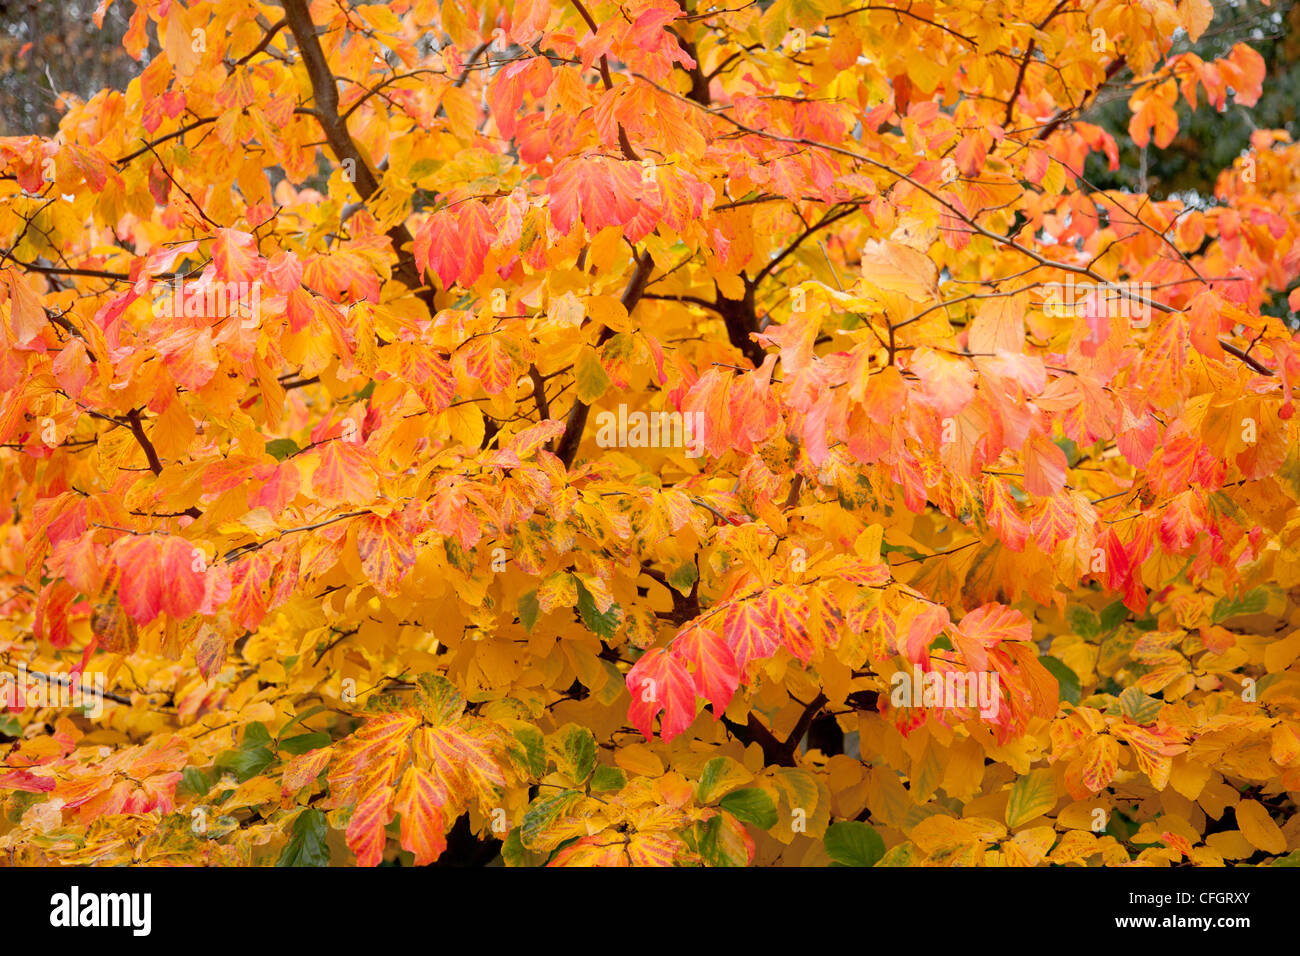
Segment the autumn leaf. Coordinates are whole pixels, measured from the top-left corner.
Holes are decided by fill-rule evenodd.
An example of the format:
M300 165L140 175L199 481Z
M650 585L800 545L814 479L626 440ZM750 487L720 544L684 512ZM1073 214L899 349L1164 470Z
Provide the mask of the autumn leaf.
M437 859L446 848L445 825L440 808L441 791L433 775L419 767L411 766L406 771L394 797L394 808L402 817L400 842L403 847L414 854L416 866L427 865Z
M655 648L646 653L628 673L626 681L632 700L627 719L649 740L653 735L652 728L656 714L663 713L660 731L663 739L670 740L682 732L694 721L696 708L695 682L685 665L677 656L661 648Z
M0 679L0 844L10 866L482 865L535 866L1288 866L1300 772L1300 640L1287 602L1300 586L1300 342L1291 331L1300 297L1300 145L1277 122L1287 74L1275 37L1238 30L1204 0L1028 10L999 1L886 8L789 0L708 9L670 1L349 4L286 1L280 14L218 0L109 5L80 18L30 3L10 57L15 76L48 74L66 95L0 103L11 128L0 140L0 656L47 693L24 702ZM90 706L58 696L85 677L104 684ZM921 681L913 700L894 693L899 673Z
M717 632L695 623L687 627L675 637L671 645L672 653L689 667L693 677L695 693L712 703L715 720L721 719L738 686L740 670L731 648Z
M137 625L147 624L160 614L165 613L174 618L186 618L198 608L204 597L203 571L206 567L201 551L180 538L142 535L119 539L112 549L112 558L120 574L119 601Z
M906 245L890 240L868 240L863 249L861 259L863 279L871 286L886 292L898 292L918 302L937 295L937 269L928 257Z

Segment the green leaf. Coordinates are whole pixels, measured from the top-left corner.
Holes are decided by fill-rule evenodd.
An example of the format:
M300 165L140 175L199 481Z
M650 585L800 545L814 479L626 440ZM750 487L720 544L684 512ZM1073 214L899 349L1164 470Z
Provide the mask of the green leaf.
M530 633L538 618L540 608L536 588L520 596L517 602L517 611L519 619L526 631Z
M1053 771L1047 767L1027 773L1020 777L1012 787L1005 815L1005 821L1008 827L1013 829L1051 810L1057 803Z
M753 779L753 775L734 759L724 756L717 756L708 761L703 770L697 788L697 799L702 804L711 804L719 797L737 788Z
M277 735L277 739L283 738L290 728L301 722L308 719L318 713L324 712L327 708L322 705L318 705L312 707L305 711L298 714L282 727ZM287 659L284 664L288 669L289 663Z
M884 841L873 827L859 821L845 821L832 824L827 830L823 843L835 866L873 867L885 854Z
M1239 598L1233 599L1225 595L1216 601L1212 613L1212 621L1217 624L1235 616L1261 613L1267 608L1269 596L1267 589L1262 587L1257 587L1247 592Z
M1161 701L1146 694L1137 687L1133 686L1125 689L1118 697L1119 708L1123 714L1138 724L1148 724L1155 720L1163 706Z
M595 768L597 750L594 735L589 729L570 723L561 728L557 734L557 770L578 784L585 782Z
M265 747L257 746L247 749L225 751L218 755L214 763L214 768L220 773L232 773L240 783L257 775L274 761L275 755Z
M198 796L205 796L211 788L212 783L207 774L195 767L186 767L182 772L182 777L177 789Z
M591 778L590 786L591 792L619 791L623 789L627 782L627 774L620 768L602 765L596 768Z
M314 808L307 808L295 819L292 830L293 836L277 862L276 867L329 867L330 855L327 839L328 827L325 814Z
M708 867L742 867L748 862L742 857L723 827L723 816L719 814L697 825L697 842L699 855Z
M1079 678L1071 668L1059 659L1047 656L1039 656L1038 661L1058 680L1059 692L1059 700L1074 704L1078 704L1081 698L1081 682Z
M253 722L246 727L241 740L241 747L246 748L256 745L264 745L270 743L272 739L269 731L262 722Z
M433 673L423 673L417 678L416 699L423 717L434 726L441 726L455 722L465 710L465 701L457 687L445 676Z
M593 597L580 580L575 577L578 594L578 612L585 626L600 637L607 639L613 638L620 620L619 608L618 604L611 604L610 608L602 614L597 610Z
M600 690L595 693L594 699L604 706L610 706L620 697L627 693L624 675L613 662L603 658L599 661L609 677Z
M293 755L299 755L320 748L328 746L332 739L328 733L314 732L294 736L281 741L279 746L280 750Z
M671 587L683 595L688 595L698 578L698 571L693 561L683 564L667 575L666 580Z
M1073 467L1080 461L1080 453L1077 445L1072 439L1062 436L1052 440L1065 454L1067 458L1067 463L1069 467Z
M778 818L777 809L771 798L765 791L758 788L745 788L733 792L722 798L718 805L741 821L752 824L766 831L776 825Z
M768 7L761 19L759 25L760 36L766 49L770 51L776 51L780 48L782 40L790 30L789 5L785 0L779 0Z
M913 865L913 859L916 854L916 847L910 842L905 842L890 849L876 865L880 867L908 867Z
M254 722L245 728L239 749L224 751L218 755L214 762L214 769L220 774L231 772L240 783L257 775L275 760L275 755L271 746L272 738L268 730L262 722Z
M1084 638L1090 638L1098 636L1101 631L1101 626L1097 616L1090 607L1082 605L1070 605L1066 611L1066 619L1072 633Z
M520 837L523 847L528 848L535 844L549 826L569 807L584 795L578 790L568 790L540 797L532 802L524 814Z
M1278 471L1277 478L1284 482L1293 499L1300 500L1300 448L1292 445L1284 462Z
M1138 831L1139 827L1131 818L1118 811L1110 813L1103 833L1114 837L1121 843L1127 843L1132 836Z
M520 837L520 828L513 828L508 834L502 845L501 854L503 862L509 867L519 867L527 865L526 856L528 852L523 846Z
M279 461L283 461L290 456L299 453L300 449L293 440L284 438L274 439L265 443L265 451L274 457Z
M1129 610L1121 600L1111 604L1102 610L1099 621L1102 632L1108 632L1113 630L1125 621L1129 615Z
M534 727L522 721L517 721L510 724L514 736L521 746L521 750L516 752L516 757L527 769L531 776L540 778L545 775L547 767L545 740L541 732Z
M924 560L927 556L918 551L913 548L903 545L896 545L882 540L880 547L880 551L883 557L893 553L898 553L912 560Z
M10 715L5 715L0 718L0 734L10 737L16 738L22 736L22 726L14 716Z

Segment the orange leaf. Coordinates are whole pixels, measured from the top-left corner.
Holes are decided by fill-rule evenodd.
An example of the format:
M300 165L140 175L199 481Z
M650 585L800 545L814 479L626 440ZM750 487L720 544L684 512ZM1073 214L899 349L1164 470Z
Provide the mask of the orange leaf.
M368 504L375 498L378 488L377 477L371 464L368 452L357 442L338 439L327 441L316 449L317 466L311 474L312 493L318 501L327 506L344 505L358 506Z
M381 595L392 596L397 593L400 582L415 562L415 551L402 514L395 513L385 517L372 514L355 519L357 547L363 570Z
M258 279L264 270L266 264L257 253L255 240L252 235L238 230L222 228L217 230L212 245L213 262L218 276L226 281L246 282Z
M345 832L346 843L356 855L358 866L376 866L381 862L386 839L385 828L392 816L391 804L393 795L390 790L380 789L372 792L357 804Z
M741 673L745 671L750 661L770 658L781 645L777 632L779 626L762 603L757 600L735 602L726 611L724 633L727 644L732 650Z
M431 773L412 765L407 770L396 793L394 809L401 815L400 840L401 846L415 855L415 866L425 866L436 860L446 848L445 827L441 806L443 795Z
M1025 441L1022 451L1024 465L1025 489L1029 494L1039 496L1054 496L1064 487L1067 463L1065 452L1047 436L1039 434L1031 436Z

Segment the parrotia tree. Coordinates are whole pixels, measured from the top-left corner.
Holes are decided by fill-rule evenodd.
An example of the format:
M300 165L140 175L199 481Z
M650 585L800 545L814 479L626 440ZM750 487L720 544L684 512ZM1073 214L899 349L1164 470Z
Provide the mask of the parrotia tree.
M1097 100L1127 97L1135 145L1158 152L1175 141L1177 101L1248 112L1266 81L1262 59L1245 44L1210 63L1185 50L1211 26L1209 0L968 0L861 4L845 0L405 0L365 3L138 0L124 44L142 65L128 87L66 102L57 136L0 139L0 575L1 853L12 863L365 865L491 862L513 865L1253 865L1295 859L1300 778L1300 455L1292 394L1300 356L1291 328L1300 264L1300 149L1264 128L1209 194L1165 200L1093 189L1081 172L1090 153L1118 161L1115 140L1084 118Z

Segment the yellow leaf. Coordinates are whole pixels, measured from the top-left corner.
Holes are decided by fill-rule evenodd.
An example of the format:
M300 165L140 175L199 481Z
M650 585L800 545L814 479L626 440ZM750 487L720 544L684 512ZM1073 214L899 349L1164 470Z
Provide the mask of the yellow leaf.
M586 404L591 404L602 396L609 387L610 382L595 350L589 346L583 346L578 355L575 368L576 393L578 400Z
M896 292L918 301L937 296L937 267L931 259L907 245L890 240L867 240L862 253L862 277L867 284L885 292Z
M1092 831L1097 817L1095 810L1100 809L1107 813L1106 808L1098 798L1072 803L1061 810L1056 817L1058 827L1070 830L1085 830Z
M1057 797L1053 772L1045 768L1032 771L1018 779L1011 789L1005 816L1007 826L1013 829L1049 811L1056 806Z
M256 776L240 784L233 794L222 804L221 811L226 814L236 809L279 800L281 793L281 788L279 783L265 776Z
M659 757L645 745L640 743L634 743L621 747L615 751L614 759L617 766L632 774L651 777L661 776L664 772L664 766Z
M1219 853L1223 858L1232 860L1248 858L1256 852L1255 848L1239 829L1210 834L1205 841L1207 846Z
M1191 43L1196 43L1212 20L1214 12L1212 4L1209 0L1184 0L1179 9L1181 21Z
M1001 844L1009 866L1037 866L1042 860L1055 841L1055 832L1051 826L1039 826L1017 833L1014 838Z
M1288 847L1286 838L1276 823L1272 820L1267 811L1257 800L1244 800L1239 802L1235 810L1237 821L1242 833L1249 842L1260 849L1272 854L1284 853Z
M993 298L985 301L978 310L969 330L969 342L971 351L979 353L1020 353L1024 352L1026 306L1024 295Z
M1200 796L1211 775L1209 766L1179 756L1172 761L1169 783L1178 794L1190 800L1195 800Z
M697 799L702 804L710 804L730 792L744 785L753 779L753 775L735 760L725 756L712 758L705 766L697 790Z

